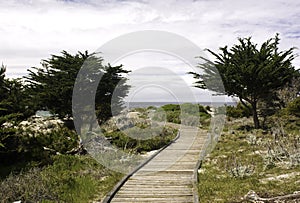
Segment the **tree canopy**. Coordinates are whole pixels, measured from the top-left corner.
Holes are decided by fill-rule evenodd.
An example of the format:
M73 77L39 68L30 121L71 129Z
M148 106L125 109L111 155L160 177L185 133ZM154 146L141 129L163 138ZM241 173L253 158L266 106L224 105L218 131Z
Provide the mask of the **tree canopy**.
M129 72L123 69L122 70L122 65L118 66L104 65L102 63L103 59L94 54L89 54L87 51L83 53L82 52L72 55L65 51L64 51L59 55L54 55L49 59L42 61L42 67L34 67L29 70L29 74L26 78L33 100L36 101L35 109L44 109L48 110L62 118L70 118L72 115L72 97L74 84L78 73L83 64L88 62L92 69L91 72L94 76L90 75L89 77L84 79L86 82L87 87L92 80L95 80L95 75L103 74L103 75L97 89L95 101L98 121L102 122L108 119L111 115L111 101L114 90L117 85L122 88L123 92L118 99L117 105L113 108L121 108L122 98L126 96L128 92L129 86L125 84L122 80L126 81L121 75Z
M33 113L30 108L28 108L27 98L28 94L26 93L26 89L21 80L22 79L9 79L5 77L6 68L3 64L0 70L0 116L7 116L5 115L13 114L20 119L23 119L29 117Z
M205 74L201 75L193 73L195 78L198 79L198 87L203 88L208 87L203 84L204 79L210 81L214 81L217 73L211 73L212 66L217 69L223 81L226 95L238 97L243 105L250 109L251 109L253 117L255 128L260 128L260 123L258 117L257 103L267 98L272 98L276 92L290 82L295 74L295 70L291 63L295 57L293 53L294 47L284 51L279 51L279 37L277 33L276 36L266 41L259 47L254 43L252 41L251 37L247 38L238 38L239 43L230 48L226 46L220 48L221 53L216 53L208 49L211 54L217 58L214 62L207 62L199 65L199 67L204 69Z

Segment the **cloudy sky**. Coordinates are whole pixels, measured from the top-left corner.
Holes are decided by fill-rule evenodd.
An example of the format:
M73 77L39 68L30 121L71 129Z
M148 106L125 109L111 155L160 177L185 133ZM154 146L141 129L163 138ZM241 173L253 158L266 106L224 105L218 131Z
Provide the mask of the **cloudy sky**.
M300 2L295 0L267 0L263 1L217 0L154 0L150 1L102 0L23 0L7 1L1 0L0 5L0 62L7 66L7 77L17 77L25 75L27 69L33 66L40 66L41 59L47 59L52 54L59 54L63 49L73 53L86 50L92 52L96 50L104 43L126 33L142 30L159 30L171 32L184 36L202 48L209 48L216 51L220 46L231 45L237 42L237 38L252 36L254 41L258 44L275 35L275 33L280 33L282 50L295 46L300 48ZM300 67L300 61L298 57L294 62L295 67Z

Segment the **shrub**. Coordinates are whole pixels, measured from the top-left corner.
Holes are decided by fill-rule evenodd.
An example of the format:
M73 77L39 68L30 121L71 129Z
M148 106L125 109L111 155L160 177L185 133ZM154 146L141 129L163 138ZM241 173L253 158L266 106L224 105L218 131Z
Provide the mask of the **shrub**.
M227 116L234 118L240 118L247 117L247 118L251 116L251 110L247 108L243 105L240 103L238 103L236 107L232 106L227 106L226 110Z
M4 128L0 128L0 135L2 146L0 149L0 157L1 163L7 165L11 165L20 162L28 162L35 161L43 165L48 163L52 161L49 159L50 155L59 153L61 154L65 154L77 147L79 143L79 139L75 131L69 129L64 127L56 127L53 129L50 128L45 131L43 130L37 131L33 129L27 128L8 127Z
M267 149L267 153L263 157L265 161L265 168L268 169L280 164L286 167L291 168L296 167L300 165L300 139L299 135L297 135L285 134L283 131L283 134L277 134L273 132L274 140L269 141L265 143L265 145Z
M177 110L175 111L168 111L166 112L167 122L171 122L173 123L180 124L181 122L180 116L181 112Z
M294 116L300 117L300 97L297 97L296 99L289 103L286 109L287 110L289 114L296 115Z
M201 105L197 104L185 103L180 105L174 104L168 104L161 107L166 113L166 118L167 122L173 122L171 123L181 124L181 117L184 119L188 119L183 123L187 124L191 123L191 125L194 125L194 122L189 122L192 120L194 120L190 118L195 116L200 117L200 121L201 123L205 121L207 119L211 117L209 113L207 112L206 108Z
M170 142L171 140L175 138L177 134L177 130L167 127L166 127L162 129L160 127L156 128L145 129L142 131L139 129L129 129L123 132L119 131L111 132L109 133L105 133L105 136L110 138L112 144L124 150L127 150L139 153L141 152L145 152L155 150L160 148L164 146ZM150 139L138 139L137 135L142 134L140 133L144 134L143 137L146 138L148 137Z
M180 109L180 105L178 104L167 104L161 107L164 111L179 111Z

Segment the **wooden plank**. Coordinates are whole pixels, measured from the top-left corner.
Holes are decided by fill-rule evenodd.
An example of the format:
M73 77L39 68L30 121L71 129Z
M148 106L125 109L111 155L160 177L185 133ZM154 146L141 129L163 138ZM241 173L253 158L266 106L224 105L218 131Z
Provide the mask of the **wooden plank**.
M141 188L132 187L128 187L123 189L122 188L119 192L120 195L120 193L129 192L138 192L136 193L151 192L166 193L177 192L191 192L191 188L181 187L173 188L175 187L164 187L162 191L162 187L156 188L147 187Z
M133 197L129 197L125 198L119 197L114 198L111 202L120 202L124 203L126 202L137 203L148 202L155 203L159 202L174 203L192 203L193 201L193 197L191 194L190 196L186 196L166 197L139 197L141 198Z

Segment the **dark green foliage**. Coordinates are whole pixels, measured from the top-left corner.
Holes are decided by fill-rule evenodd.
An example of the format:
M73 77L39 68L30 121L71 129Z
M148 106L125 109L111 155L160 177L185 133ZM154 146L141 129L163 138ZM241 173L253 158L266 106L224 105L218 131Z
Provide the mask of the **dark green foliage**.
M175 110L177 111L168 111L166 112L166 116L167 122L171 122L173 123L180 124L181 122L181 118L180 120L181 111L179 110Z
M102 123L111 117L111 108L121 110L122 98L127 95L129 86L125 84L122 74L129 72L122 69L122 65L114 67L108 64L107 66L102 64L103 59L98 57L94 54L88 54L88 52L72 55L64 51L63 51L61 56L53 55L49 60L43 60L42 68L37 68L35 67L29 70L29 76L25 78L30 85L28 87L32 96L32 99L36 101L36 110L41 109L47 109L61 118L70 118L72 115L72 101L73 89L78 72L83 65L89 69L89 74L79 80L85 89L81 89L82 93L82 98L84 98L84 91L91 91L90 86L101 74L102 77L97 90L95 99L96 105L96 112L98 120ZM114 98L112 96L116 87L118 87L118 91L121 92L118 97Z
M284 133L294 134L297 135L299 134L300 124L300 116L297 116L289 112L287 107L286 107L277 112L276 114L270 117L266 123L268 128L268 129L272 129L275 127L279 128L283 128L285 130L280 130L283 132L280 134L284 135Z
M28 107L29 103L28 102L28 95L25 87L20 79L9 79L5 78L5 73L6 69L3 65L0 69L0 116L4 116L12 114L18 115L15 119L21 120L29 117L30 116L34 113L31 108Z
M238 103L237 106L227 106L226 111L227 116L234 118L238 118L247 117L247 118L251 116L251 110L250 110L240 103Z
M30 103L34 103L34 101L30 101L30 96L26 88L22 83L20 79L6 79L4 74L6 69L3 66L0 70L0 78L1 84L0 91L2 91L0 105L0 163L7 166L18 163L23 163L32 161L36 161L40 164L46 164L49 160L48 158L50 154L55 154L56 152L65 153L67 149L70 150L76 146L78 141L77 134L69 132L65 129L57 129L52 132L49 128L50 132L45 133L41 130L36 133L29 129L24 129L17 127L19 122L27 118L34 113L34 109L30 107ZM45 150L45 148L52 149L50 150Z
M36 161L37 163L42 165L50 163L49 156L54 155L58 153L63 154L67 153L78 146L78 136L75 132L63 127L53 129L49 129L49 132L41 130L37 132L29 129L20 129L13 128L7 127L9 128L1 128L0 131L1 142L4 147L0 147L0 159L2 164L9 165L14 164L20 162L27 162Z
M77 147L79 138L75 131L70 130L67 128L63 127L61 128L55 129L48 133L40 133L36 136L37 140L35 140L43 146L48 148L54 153L59 153L64 154Z
M180 106L179 104L168 104L163 106L160 108L166 112L166 118L167 122L170 122L179 124L181 123L180 116L181 113Z
M162 110L165 111L166 115L166 118L167 122L173 122L171 123L181 124L181 119L189 119L190 116L193 116L200 117L200 122L204 121L206 119L210 118L210 114L207 111L202 105L189 103L184 103L180 105L178 104L168 104L161 107ZM195 117L194 119L191 120L195 120Z
M156 110L158 108L154 106L150 106L146 108L148 109L146 110Z
M34 101L32 101L28 92L26 86L24 86L21 80L22 79L9 79L11 80L6 80L6 86L8 95L6 99L3 100L4 113L5 115L12 114L19 114L18 120L23 120L28 118L33 115L34 115L35 111L31 106L34 105Z
M161 107L164 111L179 111L180 109L180 105L178 104L167 104Z
M257 106L258 102L262 101L270 95L276 94L276 91L282 88L289 83L295 74L295 70L291 63L295 56L293 53L294 48L291 48L286 51L279 51L279 40L278 33L275 37L270 39L265 42L258 49L257 45L252 42L251 38L239 38L239 43L228 49L227 46L220 48L221 54L208 50L211 54L215 56L217 60L213 63L206 63L198 65L207 73L203 76L194 73L195 78L200 80L197 82L203 84L203 78L207 81L215 81L217 74L211 74L211 69L216 68L221 76L227 95L238 97L243 105L252 110L252 112L255 128L260 128L260 123L258 117L258 110ZM210 85L202 86L197 85L202 88L210 88ZM219 91L215 88L210 89L214 91Z
M286 109L286 111L290 114L294 115L298 117L300 117L300 97L297 97L296 99L289 103Z
M112 115L112 113L115 115L119 114L122 109L123 102L123 98L128 94L130 86L126 84L126 79L122 75L131 72L122 69L123 65L117 66L112 67L109 63L108 66L104 66L104 74L98 86L96 97L96 111L97 117L100 123L103 123L109 119Z
M201 113L207 114L207 111L202 105L198 104L186 103L184 103L180 105L181 111L187 114L194 115L199 115L197 114Z
M71 101L75 79L79 70L83 63L89 56L87 52L83 53L79 53L73 56L65 51L63 51L61 56L53 55L50 59L42 61L42 68L34 67L28 70L29 74L26 78L29 84L28 86L32 99L36 101L36 110L42 109L46 109L51 111L52 113L57 114L62 118L67 117L71 117L72 107Z
M111 143L119 148L126 150L127 149L132 149L136 148L137 144L137 140L134 139L130 137L125 135L123 132L119 131L114 131L116 132L107 133L104 135L111 138Z

